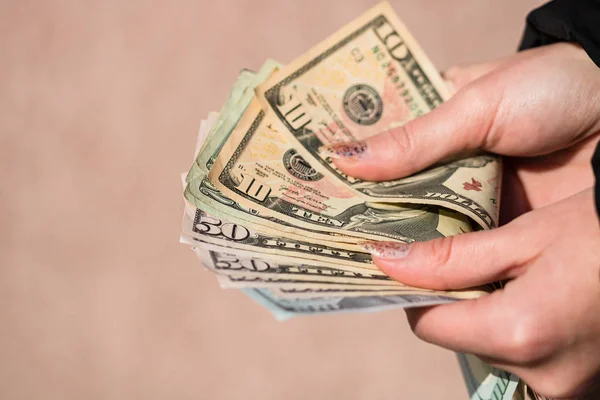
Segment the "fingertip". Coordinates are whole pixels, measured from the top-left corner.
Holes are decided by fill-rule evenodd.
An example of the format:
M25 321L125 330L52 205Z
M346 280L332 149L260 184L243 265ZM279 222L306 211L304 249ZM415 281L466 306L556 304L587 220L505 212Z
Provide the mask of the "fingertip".
M423 163L422 158L423 154L417 147L413 148L410 144L417 141L409 138L408 130L405 126L382 132L365 140L359 141L337 143L320 147L318 151L322 158L329 158L339 170L348 175L367 181L382 181L401 178L409 175L429 165L429 163Z
M331 161L335 167L345 174L351 176L355 176L356 173L360 173L360 162L356 160L351 159L337 158L331 157Z
M351 142L337 143L320 147L318 151L321 157L330 159L333 164L338 170L347 175L355 178L370 180L370 176L369 172L371 163L368 145L365 141L358 141L356 142Z
M421 268L408 260L404 261L372 256L372 260L379 270L391 278L400 283L410 286L433 290L446 290L451 289L446 283L445 281L435 279L428 271L426 267L422 265Z
M366 157L333 157L329 156L336 169L348 176L360 179L366 181L378 181L387 179L384 176L387 171L382 167L380 163L376 161L374 162L370 159Z
M369 242L362 247L372 255L373 262L385 274L403 284L435 290L462 289L474 287L496 281L513 277L523 269L516 269L523 265L529 253L526 249L524 254L516 247L515 236L504 227L491 231L475 232L463 235L446 237L408 244L393 242Z
M371 254L374 264L386 275L399 282L406 285L436 290L444 290L449 288L442 281L436 280L425 265L415 264L415 257L410 257L414 244L386 241L369 241L359 243L359 244L365 251ZM417 253L416 262L420 259Z
M351 142L346 142L336 143L319 147L318 151L322 156L329 157L333 160L346 160L357 161L368 155L368 145L366 141L353 141Z

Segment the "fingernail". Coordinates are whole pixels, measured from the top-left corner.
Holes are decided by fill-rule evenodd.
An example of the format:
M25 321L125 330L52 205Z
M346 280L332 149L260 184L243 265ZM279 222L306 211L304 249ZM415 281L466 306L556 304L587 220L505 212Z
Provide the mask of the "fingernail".
M368 148L366 141L356 141L352 142L337 143L325 146L322 146L318 149L319 153L327 157L330 157L334 159L358 159L365 155Z
M410 244L395 242L384 242L369 241L357 243L358 245L371 254L377 257L391 259L400 259L405 257L408 255L410 248Z

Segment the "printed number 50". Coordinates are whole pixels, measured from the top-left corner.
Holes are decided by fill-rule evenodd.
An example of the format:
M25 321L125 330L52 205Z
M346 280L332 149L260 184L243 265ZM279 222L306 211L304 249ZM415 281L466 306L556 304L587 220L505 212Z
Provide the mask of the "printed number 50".
M222 224L222 221L218 219L209 217L201 217L200 222L196 224L196 230L200 233L212 236L217 236L221 235L226 237L228 239L235 241L242 241L246 239L251 235L248 229L240 225L229 223Z

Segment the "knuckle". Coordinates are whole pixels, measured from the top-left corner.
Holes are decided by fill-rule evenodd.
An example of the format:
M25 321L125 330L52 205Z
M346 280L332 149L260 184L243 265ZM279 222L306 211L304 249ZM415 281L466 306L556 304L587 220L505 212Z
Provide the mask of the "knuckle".
M430 259L431 267L438 272L444 268L447 265L451 259L452 255L452 249L454 242L454 237L450 236L430 241L429 255Z
M496 96L491 96L490 90L486 85L475 82L471 82L462 88L458 95L456 96L457 108L471 111L468 116L469 121L467 124L474 127L473 129L466 129L456 134L462 135L461 139L468 143L470 148L479 148L488 146L491 139L489 134L494 125L497 112L497 105L490 100Z
M460 93L460 100L468 104L474 105L479 104L484 101L485 101L488 94L486 89L484 85L479 84L475 83L470 83L463 88Z
M549 338L548 331L544 328L544 324L535 312L524 312L512 325L512 329L501 348L507 359L516 364L527 364L534 363L543 359L551 354L553 347Z
M414 135L410 127L411 125L410 123L401 126L390 131L389 137L392 143L393 149L395 152L399 152L403 154L410 154L414 149Z

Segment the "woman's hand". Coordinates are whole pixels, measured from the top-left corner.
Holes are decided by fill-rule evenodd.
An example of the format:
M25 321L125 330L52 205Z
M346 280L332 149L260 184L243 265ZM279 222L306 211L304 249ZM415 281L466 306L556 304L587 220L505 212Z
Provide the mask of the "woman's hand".
M408 245L382 242L369 243L366 247L372 252L374 261L381 270L393 278L406 284L440 290L465 288L499 280L512 279L504 288L482 298L425 309L409 310L408 315L413 330L421 339L456 351L476 354L490 364L518 375L541 394L553 398L563 398L586 395L591 399L600 398L600 387L594 387L600 380L600 228L594 205L593 191L588 189L558 203L530 212L495 230L483 231Z
M501 223L505 223L526 212L561 200L589 187L594 184L594 177L590 165L590 160L594 152L598 137L597 133L588 136L580 142L561 150L545 155L534 157L505 157L503 174ZM462 67L454 67L444 73L444 77L453 91L460 90L472 82L500 67L513 61L518 55L491 62Z
M366 180L377 181L394 179L415 173L449 156L468 150L482 149L499 154L513 156L533 156L547 154L567 147L600 130L600 71L580 47L565 42L522 52L497 64L492 64L482 67L482 72L490 71L460 88L453 97L433 111L400 127L369 138L366 142L366 150L358 156L342 157L335 160L337 166L349 174ZM330 147L346 146L342 143Z
M450 156L467 150L482 149L508 156L537 158L507 158L501 215L504 222L531 209L549 204L573 194L593 184L593 176L589 164L597 137L593 137L600 129L600 71L580 47L566 42L527 51L499 61L449 70L445 77L458 90L453 97L435 110L394 130L382 133L367 140L364 152L358 156L340 157L334 160L337 166L347 174L367 180L388 180L407 176ZM329 152L332 156L343 153L334 149L348 144L338 144Z

